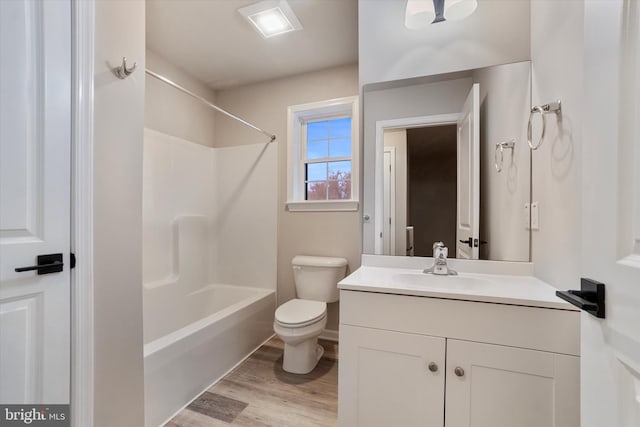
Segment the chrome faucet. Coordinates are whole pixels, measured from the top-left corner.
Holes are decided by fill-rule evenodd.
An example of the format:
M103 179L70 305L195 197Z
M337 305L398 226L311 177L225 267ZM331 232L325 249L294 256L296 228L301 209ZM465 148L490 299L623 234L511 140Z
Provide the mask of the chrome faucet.
M435 242L433 245L433 253L434 263L432 267L423 270L423 273L427 274L442 275L457 275L457 272L447 266L447 260L448 250L443 242Z

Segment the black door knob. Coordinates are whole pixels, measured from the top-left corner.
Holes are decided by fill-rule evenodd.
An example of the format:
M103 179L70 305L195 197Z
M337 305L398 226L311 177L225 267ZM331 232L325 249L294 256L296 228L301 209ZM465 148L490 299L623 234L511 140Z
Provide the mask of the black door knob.
M63 255L60 253L56 254L40 255L37 258L37 264L32 266L22 267L15 268L14 272L18 272L37 271L37 275L49 274L51 273L62 272L64 264L63 261Z
M473 247L473 238L471 237L467 238L469 239L463 240L459 240L460 243L466 244L470 247Z

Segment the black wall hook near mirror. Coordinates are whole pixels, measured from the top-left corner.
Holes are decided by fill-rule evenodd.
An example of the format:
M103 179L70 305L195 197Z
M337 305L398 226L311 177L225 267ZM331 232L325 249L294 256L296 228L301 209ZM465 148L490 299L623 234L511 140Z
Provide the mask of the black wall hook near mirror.
M556 295L562 299L599 318L605 318L605 284L592 280L593 279L581 278L581 290L556 291Z

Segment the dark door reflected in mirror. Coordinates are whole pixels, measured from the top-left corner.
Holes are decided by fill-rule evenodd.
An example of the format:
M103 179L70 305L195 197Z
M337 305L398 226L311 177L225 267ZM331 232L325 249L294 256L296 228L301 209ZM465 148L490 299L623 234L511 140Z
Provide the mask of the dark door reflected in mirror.
M407 129L407 227L412 227L413 245L408 241L408 248L413 247L413 256L431 256L433 243L440 240L449 248L456 248L456 212L457 180L456 165L457 161L456 150L456 125L446 125L419 128ZM455 251L451 251L449 257L455 257Z

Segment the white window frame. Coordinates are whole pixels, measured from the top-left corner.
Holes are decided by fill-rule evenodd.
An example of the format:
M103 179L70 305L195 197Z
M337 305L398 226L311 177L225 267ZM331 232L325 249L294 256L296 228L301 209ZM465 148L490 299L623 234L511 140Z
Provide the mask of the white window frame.
M288 131L287 138L288 144L287 167L287 209L292 212L311 211L357 211L359 204L358 200L359 190L359 134L358 95L318 102L297 105L288 107ZM305 183L306 137L304 124L311 121L337 118L351 116L351 160L352 164L351 181L351 200L305 200ZM341 159L327 159L332 161Z

